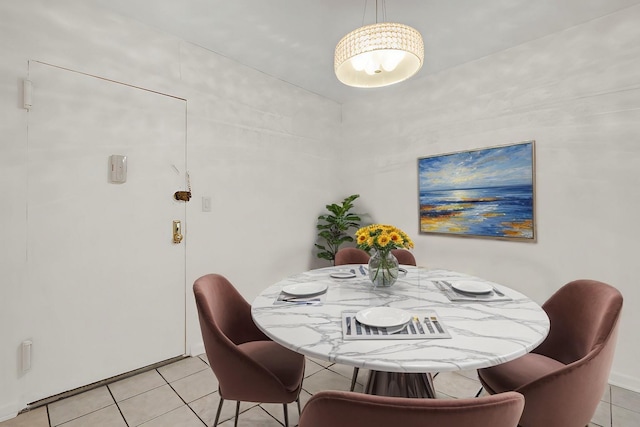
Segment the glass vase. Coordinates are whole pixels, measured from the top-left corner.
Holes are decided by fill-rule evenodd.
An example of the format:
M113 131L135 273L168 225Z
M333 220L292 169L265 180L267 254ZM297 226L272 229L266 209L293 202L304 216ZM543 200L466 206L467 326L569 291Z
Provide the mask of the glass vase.
M390 251L375 251L369 260L368 266L369 272L369 277L375 287L379 286L386 287L392 286L397 281L399 269L399 264L397 259Z

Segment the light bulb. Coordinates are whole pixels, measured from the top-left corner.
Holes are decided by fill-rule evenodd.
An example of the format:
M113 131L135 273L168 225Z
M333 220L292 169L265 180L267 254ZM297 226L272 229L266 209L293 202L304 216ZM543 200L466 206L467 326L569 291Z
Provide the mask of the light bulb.
M380 68L378 64L372 60L370 59L367 63L365 67L365 71L368 75L372 75L380 72Z
M405 55L405 52L397 50L386 50L380 55L382 56L381 65L384 70L388 72L393 71L403 59Z
M366 63L366 61L365 54L361 54L351 58L351 63L353 67L356 71L360 71L364 70Z

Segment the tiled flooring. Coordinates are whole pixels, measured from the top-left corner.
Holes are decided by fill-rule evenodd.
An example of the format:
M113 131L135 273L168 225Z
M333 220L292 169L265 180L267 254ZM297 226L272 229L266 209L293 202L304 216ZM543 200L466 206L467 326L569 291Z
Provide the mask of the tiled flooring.
M203 356L188 358L34 409L10 420L0 423L0 427L135 427L195 427L212 426L218 403L217 381ZM617 427L640 426L640 395L611 385L605 394L590 426ZM313 393L326 389L349 390L352 368L316 360L308 360L301 398L302 407ZM474 372L442 373L435 377L434 383L440 398L473 397L481 387ZM242 403L238 425L243 426L281 426L283 418L282 405ZM226 401L223 407L220 426L229 427L233 425L235 402ZM288 407L290 426L298 425L298 414L296 405L292 404ZM361 391L367 372L361 369L357 391Z

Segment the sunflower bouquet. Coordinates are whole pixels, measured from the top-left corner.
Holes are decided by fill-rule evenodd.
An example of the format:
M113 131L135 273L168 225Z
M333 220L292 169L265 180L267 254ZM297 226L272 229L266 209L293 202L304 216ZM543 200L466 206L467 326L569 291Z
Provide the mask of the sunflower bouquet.
M370 252L374 252L369 262L369 276L374 285L391 286L396 280L398 276L398 261L391 254L391 249L410 249L414 247L414 243L405 232L398 228L390 225L382 224L373 224L361 228L355 233L358 248Z
M405 232L398 228L390 225L382 224L374 224L360 228L355 234L358 247L370 253L372 249L383 252L393 249L399 249L403 248L410 249L414 247L414 243Z

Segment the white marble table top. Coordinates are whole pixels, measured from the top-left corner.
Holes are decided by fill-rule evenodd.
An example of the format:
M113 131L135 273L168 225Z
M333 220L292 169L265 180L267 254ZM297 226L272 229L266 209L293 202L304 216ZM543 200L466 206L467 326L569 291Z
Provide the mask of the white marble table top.
M253 302L251 311L255 323L266 335L289 349L308 356L337 363L388 372L431 372L476 369L500 364L526 354L543 341L549 331L549 320L542 308L527 297L507 287L492 283L496 288L513 299L509 301L479 302L451 302L431 280L483 280L478 278L447 270L431 270L407 266L408 273L391 287L374 289L368 277L359 274L359 265L334 267L313 270L287 278L265 289ZM419 315L425 311L435 310L451 335L452 339L390 340L343 340L341 318L342 311L355 311L374 306L386 306L400 308ZM320 305L274 304L283 286L296 283L319 281L328 283L328 290ZM354 268L358 277L350 279L333 279L328 275L334 271Z

